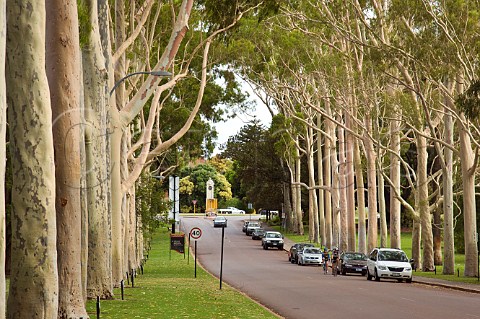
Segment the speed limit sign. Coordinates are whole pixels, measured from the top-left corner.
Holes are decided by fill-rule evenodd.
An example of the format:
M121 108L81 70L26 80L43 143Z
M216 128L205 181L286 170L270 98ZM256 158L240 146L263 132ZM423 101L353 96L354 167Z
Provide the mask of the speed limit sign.
M196 227L195 227L191 229L190 233L190 237L195 240L199 240L200 239L202 234L202 230L200 228Z

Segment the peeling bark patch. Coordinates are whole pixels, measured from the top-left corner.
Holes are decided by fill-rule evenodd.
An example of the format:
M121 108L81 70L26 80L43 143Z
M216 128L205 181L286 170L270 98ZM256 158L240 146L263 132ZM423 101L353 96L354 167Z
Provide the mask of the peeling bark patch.
M68 200L65 198L61 198L60 201L62 207L65 207L67 204Z

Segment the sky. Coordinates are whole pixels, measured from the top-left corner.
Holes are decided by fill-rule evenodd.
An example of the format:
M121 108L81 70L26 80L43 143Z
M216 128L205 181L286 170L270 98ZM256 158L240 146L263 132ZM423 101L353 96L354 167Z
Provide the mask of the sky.
M246 83L242 87L249 95L249 99L255 108L247 114L239 114L235 117L224 122L214 123L213 125L216 129L218 133L217 146L212 154L215 155L219 153L218 146L222 144L226 143L229 137L235 135L239 132L241 128L256 117L260 120L263 125L267 128L270 126L272 118L268 109L260 99L255 95L250 87Z

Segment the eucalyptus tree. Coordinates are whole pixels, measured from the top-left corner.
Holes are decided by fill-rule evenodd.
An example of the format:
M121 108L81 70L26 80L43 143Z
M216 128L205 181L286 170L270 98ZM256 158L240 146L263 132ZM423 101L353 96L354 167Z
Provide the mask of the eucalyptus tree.
M9 118L10 144L13 173L12 197L13 207L11 216L12 230L12 269L7 308L7 318L56 318L58 311L58 282L56 240L54 149L52 131L52 117L49 90L45 69L45 1L17 1L7 1L7 20L6 50L7 54L6 69L7 98Z
M147 120L139 138L133 143L128 153L122 156L135 156L130 170L124 180L116 182L112 185L121 195L130 189L139 176L144 167L162 155L175 144L188 132L202 105L205 88L210 75L207 63L209 55L209 48L215 38L235 26L245 13L261 11L262 4L272 9L277 1L270 1L265 4L261 1L252 0L241 4L213 1L202 1L194 5L193 1L184 1L178 7L177 18L172 19L174 23L169 41L166 45L159 58L155 58L156 54L148 55L143 65L150 66L150 58L154 59L155 70L171 70L175 71L171 79L166 83L158 87L160 79L150 76L123 107L119 110L112 110L113 126L116 130L123 131L134 121L153 96ZM176 132L164 140L159 133L160 111L165 104L165 96L160 99L164 92L174 101L181 97L176 95L177 90L172 90L178 82L188 76L199 78L195 98L190 106L191 110L183 123ZM187 23L193 16L199 18L195 23L202 24L206 28L192 28L187 32ZM121 216L115 216L115 238L121 238ZM174 61L176 55L179 50L183 50L185 54L178 68L171 68L179 61ZM201 67L195 72L191 72L190 65L194 59L201 59ZM119 145L122 133L112 134L112 145ZM117 163L121 157L117 151L112 156L112 162ZM159 33L148 31L147 43ZM151 18L152 23L159 19L156 15ZM154 125L158 128L156 134L152 134ZM117 262L122 263L119 259L120 254L115 254ZM120 240L116 239L114 243L119 247ZM152 31L158 27L151 24ZM170 12L177 12L174 6ZM193 51L189 49L194 42ZM197 53L204 51L201 57ZM186 36L188 40L182 45ZM114 276L117 280L120 274ZM118 197L116 203L120 202Z
M53 124L53 137L55 153L56 198L55 202L57 229L58 276L59 286L59 303L58 318L80 318L87 317L83 294L81 250L81 215L80 188L81 165L80 154L81 132L81 101L82 87L77 84L81 82L81 64L77 6L76 1L67 1L47 0L46 5L46 51L46 68L52 108Z

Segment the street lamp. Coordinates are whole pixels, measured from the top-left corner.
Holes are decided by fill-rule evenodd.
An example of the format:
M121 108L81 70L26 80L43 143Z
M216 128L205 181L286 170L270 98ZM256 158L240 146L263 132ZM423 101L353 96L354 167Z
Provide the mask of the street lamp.
M110 96L111 96L117 87L126 79L132 76L141 74L157 76L166 77L168 77L172 75L173 74L167 71L160 70L158 71L140 71L128 74L116 82L112 89L110 91Z

